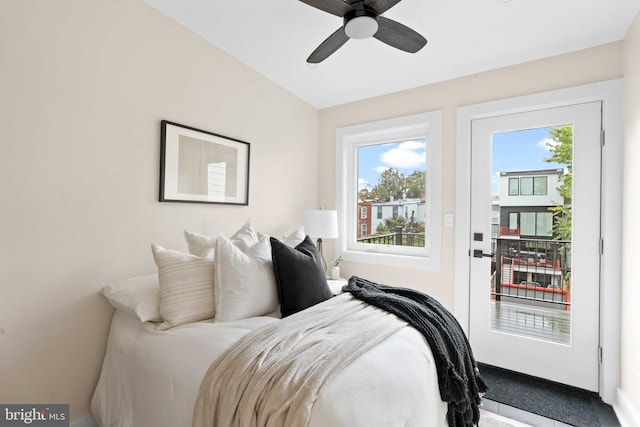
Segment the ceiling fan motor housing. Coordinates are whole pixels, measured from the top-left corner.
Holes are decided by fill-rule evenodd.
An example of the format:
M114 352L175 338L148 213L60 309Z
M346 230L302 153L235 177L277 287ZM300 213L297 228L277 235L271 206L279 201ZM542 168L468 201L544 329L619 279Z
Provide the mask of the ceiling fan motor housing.
M344 30L348 37L354 39L363 39L373 36L378 30L378 24L377 19L378 13L372 8L362 3L358 4L354 4L355 8L344 16Z

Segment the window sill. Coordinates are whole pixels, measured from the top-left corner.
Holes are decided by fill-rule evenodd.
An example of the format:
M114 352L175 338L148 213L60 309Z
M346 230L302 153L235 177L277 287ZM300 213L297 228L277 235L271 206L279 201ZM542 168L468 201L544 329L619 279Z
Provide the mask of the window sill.
M422 256L400 255L380 253L347 250L342 250L341 255L345 261L366 264L382 265L403 268L410 268L426 270L440 270L440 259L435 256Z

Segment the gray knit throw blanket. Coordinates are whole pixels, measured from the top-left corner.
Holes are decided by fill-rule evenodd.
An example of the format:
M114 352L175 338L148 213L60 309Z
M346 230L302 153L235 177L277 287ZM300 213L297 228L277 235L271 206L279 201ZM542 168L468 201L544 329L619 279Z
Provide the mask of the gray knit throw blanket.
M395 315L408 323L424 336L430 347L436 364L438 381L441 399L448 405L447 422L450 427L472 427L478 424L480 415L478 407L481 402L480 394L486 392L487 387L481 377L468 341L462 329L454 316L435 299L415 290L400 288L374 283L365 279L354 276L349 279L348 284L343 287L343 291L351 293L354 297Z

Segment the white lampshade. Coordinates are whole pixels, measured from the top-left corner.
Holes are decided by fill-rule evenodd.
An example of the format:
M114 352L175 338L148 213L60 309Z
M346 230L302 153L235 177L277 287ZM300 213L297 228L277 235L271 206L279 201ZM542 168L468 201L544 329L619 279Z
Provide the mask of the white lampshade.
M338 228L337 211L333 210L325 210L321 209L319 210L308 210L304 212L304 219L303 223L306 234L312 237L319 238L338 238Z

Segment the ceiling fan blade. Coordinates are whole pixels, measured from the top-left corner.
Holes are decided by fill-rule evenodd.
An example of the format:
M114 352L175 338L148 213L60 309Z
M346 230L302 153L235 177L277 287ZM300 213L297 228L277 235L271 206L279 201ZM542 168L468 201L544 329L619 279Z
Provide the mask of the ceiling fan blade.
M337 30L320 44L311 54L307 59L307 63L319 63L328 57L332 54L349 40L349 38L344 31L344 27L341 27Z
M415 31L408 27L395 21L379 16L377 17L378 21L379 29L374 35L375 38L395 48L411 53L415 53L425 46L427 41L424 37Z
M382 14L401 1L402 0L365 0L365 4L373 8L378 14Z
M299 0L302 2L321 10L332 14L340 17L344 17L347 13L353 11L354 9L351 5L341 0Z

